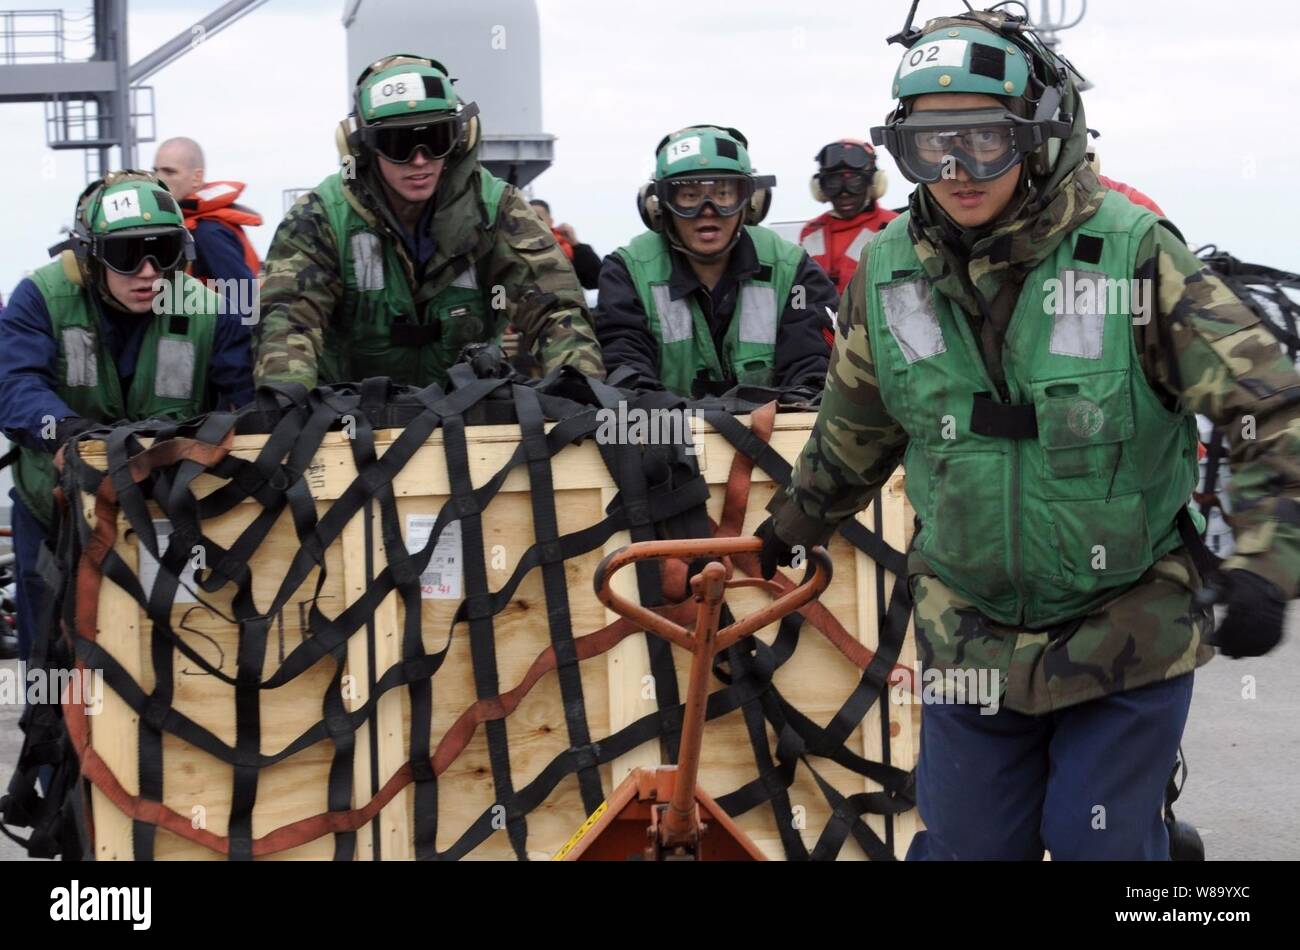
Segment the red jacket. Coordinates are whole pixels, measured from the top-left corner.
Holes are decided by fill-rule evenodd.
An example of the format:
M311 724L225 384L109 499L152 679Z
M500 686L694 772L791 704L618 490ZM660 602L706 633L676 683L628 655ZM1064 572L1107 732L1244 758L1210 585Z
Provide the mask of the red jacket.
M1151 198L1129 185L1098 175L1099 179L1102 185L1108 188L1119 192L1127 197L1134 203L1147 208L1162 217L1166 216L1159 205Z
M228 227L237 235L244 250L245 261L251 273L257 277L261 268L261 261L243 229L246 226L260 226L263 222L262 215L235 203L245 188L245 183L229 181L219 181L204 184L202 188L180 202L187 228L195 230L200 220L215 220Z
M799 243L813 260L820 264L842 295L854 273L863 250L874 234L883 228L889 221L898 216L896 212L877 206L849 219L837 218L829 211L809 221L802 230Z

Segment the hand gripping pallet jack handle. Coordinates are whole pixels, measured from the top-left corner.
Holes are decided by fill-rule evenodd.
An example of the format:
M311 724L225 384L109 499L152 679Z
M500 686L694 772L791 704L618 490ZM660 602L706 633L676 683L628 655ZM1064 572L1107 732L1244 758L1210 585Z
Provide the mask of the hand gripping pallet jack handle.
M698 611L694 632L612 591L611 580L620 569L642 560L672 558L690 560L760 552L763 543L759 538L744 537L636 543L619 549L603 559L593 575L597 598L609 609L693 654L681 736L679 763L675 769L656 770L668 778L672 793L668 804L651 810L647 856L682 854L698 857L701 853L700 842L705 829L700 820L697 802L697 783L708 694L709 676L714 656L744 638L794 612L819 596L831 582L832 563L825 549L817 546L810 553L810 569L804 581L760 610L719 630L719 617L726 590L743 587L776 588L766 580L746 578L732 579L730 567L713 559L690 581ZM745 853L761 858L757 850L724 815L714 816ZM636 773L627 781L645 786L655 777ZM711 805L713 801L700 792L700 800ZM575 857L587 851L590 843L577 850Z

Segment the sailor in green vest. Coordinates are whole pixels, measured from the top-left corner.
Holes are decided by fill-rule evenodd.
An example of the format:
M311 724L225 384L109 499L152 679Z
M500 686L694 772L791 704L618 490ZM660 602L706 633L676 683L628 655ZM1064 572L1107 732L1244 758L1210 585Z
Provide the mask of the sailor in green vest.
M237 313L225 314L226 302L183 271L193 256L193 242L176 201L156 177L142 172L120 172L91 184L78 199L74 227L69 239L51 250L59 259L40 268L19 284L0 320L0 428L20 449L14 468L13 526L17 571L18 626L24 657L31 646L43 591L36 569L36 557L54 518L55 452L71 437L97 425L149 419L183 420L217 408L235 408L251 399L253 390L248 332Z
M916 837L908 857L928 859L1059 859L1169 859L1170 840L1162 810L1191 698L1193 671L1215 655L1257 656L1280 642L1285 606L1300 582L1300 376L1259 320L1191 254L1172 225L1101 184L1085 162L1087 127L1073 71L1008 13L968 12L899 34L907 50L892 82L898 107L872 140L887 146L915 188L908 208L863 253L839 314L836 347L815 429L760 535L768 573L803 546L822 543L867 504L901 461L919 524L908 565L923 682L940 673L947 702L924 705L916 801L927 830ZM1197 471L1196 412L1229 431L1236 555L1212 571L1186 509ZM1198 594L1207 582L1228 610L1218 629Z
M442 382L467 345L498 341L509 324L521 331L521 344L547 371L568 364L590 375L603 375L604 369L583 292L564 253L519 192L480 166L478 106L460 101L445 68L431 59L399 54L374 62L357 81L353 113L337 130L342 167L296 203L279 226L267 258L261 318L255 341L257 382L296 382L308 386L386 376L401 384L421 386Z
M638 372L642 386L661 386L686 398L718 394L741 384L820 390L825 378L838 299L833 283L800 247L759 225L770 205L774 177L754 175L746 138L736 130L706 125L688 127L665 137L657 147L654 178L638 193L638 209L648 230L604 260L599 283L597 330L608 367L630 366Z

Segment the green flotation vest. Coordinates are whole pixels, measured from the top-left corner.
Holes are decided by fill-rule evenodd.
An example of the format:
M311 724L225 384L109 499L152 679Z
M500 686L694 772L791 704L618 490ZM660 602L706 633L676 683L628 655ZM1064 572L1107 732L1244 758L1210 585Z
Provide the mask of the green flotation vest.
M756 226L746 226L762 269L753 277L742 282L731 324L725 337L720 360L706 319L694 298L671 299L669 283L673 267L669 243L661 233L646 231L615 252L626 264L648 320L650 330L658 342L661 380L668 389L689 399L696 379L702 377L714 383L733 377L740 383L769 386L773 381L776 338L781 315L796 278L804 250L769 229Z
M1187 503L1196 480L1197 434L1193 416L1167 411L1145 378L1133 340L1132 319L1150 319L1156 301L1147 298L1145 316L1133 317L1120 296L1131 290L1139 241L1158 218L1111 191L1099 210L1027 276L1003 344L1008 403L1000 402L966 315L930 286L908 235L908 213L891 222L872 245L867 296L868 329L883 401L911 438L905 455L906 491L922 524L915 546L942 581L997 623L1042 627L1083 615L1138 579L1157 559L1180 544L1174 518Z
M422 386L446 381L446 371L467 344L500 340L505 328L504 311L492 308L491 288L481 287L476 259L444 288L422 285L413 294L396 240L377 231L372 223L362 216L345 195L340 174L334 174L315 189L329 217L338 249L345 291L339 320L328 327L317 376L321 384L360 380L375 376L387 376L404 385ZM477 185L490 225L493 229L506 183L480 168Z
M111 422L153 419L185 420L208 410L208 376L216 325L222 302L194 278L184 274L180 295L167 294L167 313L142 315L140 319L149 321L129 390L123 394L118 370L102 338L99 316L91 302L90 293L69 278L61 262L56 260L30 275L44 299L58 351L56 394L78 415L94 421ZM51 453L23 447L14 469L15 486L22 501L45 526L52 524L55 475ZM171 315L171 304L177 295L184 303L185 315Z

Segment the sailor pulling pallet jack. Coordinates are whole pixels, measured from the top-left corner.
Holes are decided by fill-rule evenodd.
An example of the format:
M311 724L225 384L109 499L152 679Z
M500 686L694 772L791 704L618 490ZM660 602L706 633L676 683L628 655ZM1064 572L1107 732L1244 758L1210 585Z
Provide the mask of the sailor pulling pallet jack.
M906 51L892 83L898 106L872 140L887 147L916 188L908 207L864 252L839 313L836 343L817 423L797 463L790 491L772 501L773 517L760 526L765 572L791 560L793 548L823 543L870 500L901 460L920 525L909 563L919 649L928 668L995 670L1003 688L997 712L961 702L923 706L918 808L927 829L914 839L910 859L1069 859L1167 859L1171 852L1161 804L1190 705L1194 670L1220 651L1231 658L1264 655L1281 641L1285 609L1300 580L1300 424L1297 419L1300 376L1254 314L1198 262L1169 223L1102 186L1084 161L1087 124L1069 67L1009 14L971 11L898 34ZM1197 536L1185 510L1197 471L1195 412L1229 432L1236 553L1203 581L1192 559ZM1149 280L1154 300L1135 318L1061 305L1058 289L1104 278ZM1227 605L1217 632L1206 601Z

